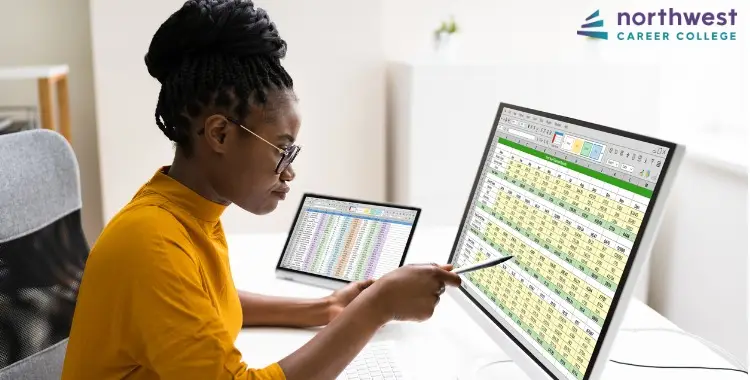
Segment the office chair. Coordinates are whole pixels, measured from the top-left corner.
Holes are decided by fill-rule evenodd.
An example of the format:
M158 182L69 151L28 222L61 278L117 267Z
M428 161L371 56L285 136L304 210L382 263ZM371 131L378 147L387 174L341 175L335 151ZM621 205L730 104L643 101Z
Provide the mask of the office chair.
M60 378L79 285L89 250L81 225L81 197L78 165L72 149L61 135L53 131L40 129L14 133L0 136L0 380L19 379L43 380Z

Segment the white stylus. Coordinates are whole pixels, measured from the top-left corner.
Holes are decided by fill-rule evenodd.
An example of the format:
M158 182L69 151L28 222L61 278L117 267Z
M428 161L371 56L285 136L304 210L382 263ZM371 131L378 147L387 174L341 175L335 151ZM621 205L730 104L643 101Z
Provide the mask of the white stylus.
M492 258L475 264L459 268L453 270L454 273L459 274L473 271L489 267L500 264L513 258L515 256L506 256L504 257L496 258Z

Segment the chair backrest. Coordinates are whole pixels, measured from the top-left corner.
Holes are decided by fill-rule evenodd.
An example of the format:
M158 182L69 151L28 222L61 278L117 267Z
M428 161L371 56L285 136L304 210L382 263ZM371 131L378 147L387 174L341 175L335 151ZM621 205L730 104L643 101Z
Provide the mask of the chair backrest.
M78 165L71 147L60 134L47 130L31 130L0 136L0 379L59 379L82 273L89 250L81 225L81 197Z

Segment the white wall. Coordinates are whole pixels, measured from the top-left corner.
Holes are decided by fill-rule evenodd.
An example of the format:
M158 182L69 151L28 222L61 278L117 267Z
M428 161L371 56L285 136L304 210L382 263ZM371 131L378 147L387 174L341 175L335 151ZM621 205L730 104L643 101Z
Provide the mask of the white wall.
M257 5L267 10L289 46L288 57L283 63L293 77L300 102L302 125L298 141L304 148L294 165L298 174L290 195L277 211L260 219L232 206L223 219L226 232L287 231L302 192L307 191L381 200L385 197L384 168L384 63L381 33L381 8L378 2L354 2L343 0L324 0L312 2L256 1ZM162 165L170 165L173 152L171 145L154 123L154 110L159 84L148 75L143 60L152 36L162 22L184 2L180 0L159 1L141 0L122 1L92 0L91 11L98 118L104 217L108 220L129 200L137 189Z
M423 60L432 56L431 32L439 25L439 21L453 14L462 30L459 37L458 57L463 62L524 62L557 63L574 62L632 63L653 64L660 68L662 89L662 134L673 139L677 137L689 142L720 134L745 143L748 137L747 100L746 86L748 49L741 30L739 41L690 43L671 41L667 43L614 41L611 35L609 41L589 40L576 35L576 31L590 13L599 8L605 17L617 11L647 11L678 6L675 2L667 0L625 0L614 2L583 0L563 2L548 0L519 1L481 0L383 0L385 8L384 35L386 56L392 60ZM681 0L677 9L693 11L717 11L735 8L740 14L737 24L746 29L750 19L748 2L740 0L729 0L715 3L698 0ZM617 27L610 16L605 25L611 31ZM734 161L745 159L730 152Z
M96 239L102 228L102 213L95 117L91 52L91 37L88 20L88 0L53 1L41 0L9 1L1 0L0 6L2 17L2 32L0 36L0 66L68 64L70 68L69 84L72 130L72 145L80 165L83 203L82 215L85 233L90 242ZM0 81L0 105L17 106L37 105L38 101L36 80Z

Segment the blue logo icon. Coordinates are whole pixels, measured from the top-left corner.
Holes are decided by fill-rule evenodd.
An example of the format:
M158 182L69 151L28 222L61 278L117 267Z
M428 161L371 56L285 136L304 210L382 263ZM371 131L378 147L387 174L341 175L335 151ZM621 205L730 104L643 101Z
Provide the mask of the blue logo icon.
M604 20L589 21L598 17L599 17L599 10L597 10L586 18L587 23L581 25L581 29L598 28L604 26ZM608 33L604 31L596 31L582 30L578 30L576 34L597 39L601 39L608 40Z

